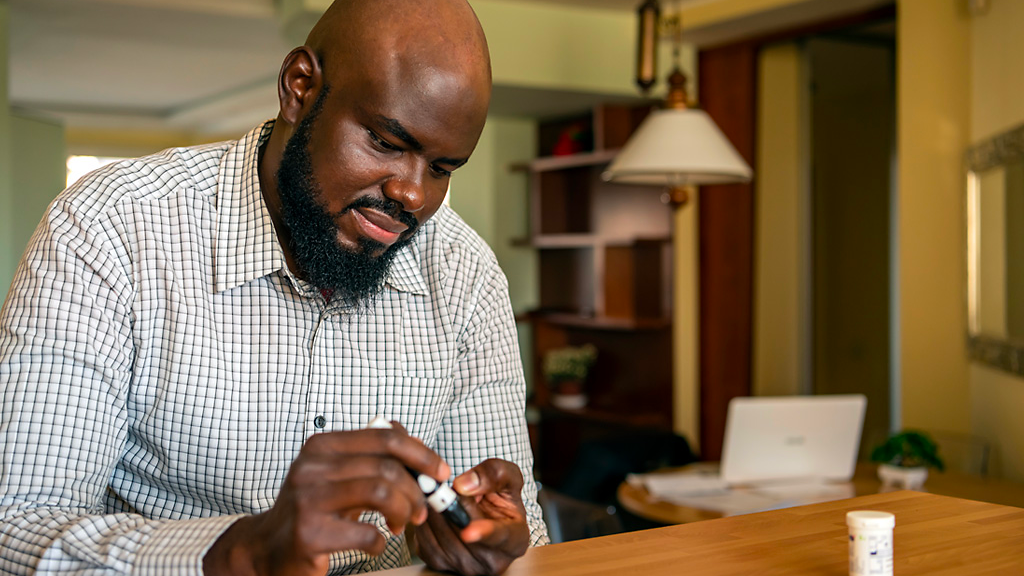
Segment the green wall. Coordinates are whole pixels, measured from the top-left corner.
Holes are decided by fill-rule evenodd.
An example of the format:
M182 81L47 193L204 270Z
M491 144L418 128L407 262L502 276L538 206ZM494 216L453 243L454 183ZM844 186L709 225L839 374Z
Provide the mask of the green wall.
M617 94L632 96L637 94L632 82L635 61L634 51L636 28L635 14L631 11L615 11L502 0L470 0L487 36L492 62L494 84L503 85Z
M626 95L632 96L637 93L632 84L636 23L634 10L607 10L515 0L469 0L487 36L492 63L494 85L501 85ZM276 0L275 5L283 34L291 42L297 44L303 42L309 30L326 8L331 4L331 0ZM667 67L667 47L663 47L662 63Z
M11 150L13 168L11 174L12 198L13 213L19 216L12 226L12 247L17 258L19 258L50 202L65 186L66 157L63 125L57 121L23 116L16 113L11 115L10 126L13 141L18 143Z
M3 270L0 274L0 298L5 298L16 266L32 234L50 202L65 187L66 153L64 138L64 127L58 122L8 112L2 132L8 147L5 157L8 163L7 169L3 170L3 184L6 188L2 246L4 254Z
M536 124L533 120L490 116L470 161L456 172L452 179L449 200L451 205L469 225L477 231L493 250L509 281L511 302L516 313L526 312L537 305L537 275L536 254L532 249L513 245L514 239L525 239L528 235L527 173L516 165L522 165L536 154ZM532 373L530 354L532 334L526 324L519 324L519 340L527 379Z
M507 118L491 116L488 120L476 150L467 165L457 171L452 179L450 199L451 206L478 232L494 251L509 279L513 307L518 312L536 305L536 257L532 250L512 245L514 240L526 238L528 234L527 173L516 165L523 165L535 155L535 122L528 119Z
M5 0L0 0L0 301L5 299L17 264L31 235L49 203L64 187L66 162L63 126L58 122L25 116L11 111L8 94L8 45L9 3Z
M11 281L16 259L13 248L14 228L11 173L12 161L10 154L11 146L11 136L8 92L8 24L9 6L7 0L0 0L0 300L4 299Z

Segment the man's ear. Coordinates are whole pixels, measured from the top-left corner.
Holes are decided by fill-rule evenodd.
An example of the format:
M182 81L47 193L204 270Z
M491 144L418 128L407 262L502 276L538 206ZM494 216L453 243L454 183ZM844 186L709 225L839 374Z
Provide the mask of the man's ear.
M305 112L314 102L323 84L322 70L318 59L314 52L308 46L301 46L292 50L285 58L279 76L278 87L281 118L294 126L303 117Z

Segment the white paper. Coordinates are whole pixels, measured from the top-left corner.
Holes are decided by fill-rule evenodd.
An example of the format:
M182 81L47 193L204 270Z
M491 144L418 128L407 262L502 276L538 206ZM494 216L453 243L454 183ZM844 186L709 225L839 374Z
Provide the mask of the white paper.
M827 483L811 481L809 482L776 484L765 486L759 486L751 489L761 494L782 498L792 499L804 502L809 500L822 501L855 497L855 491L852 483Z
M757 512L853 497L855 493L852 483L828 483L818 480L797 480L790 482L777 482L763 485L732 488L715 472L686 470L678 472L647 474L634 474L627 477L627 481L635 485L641 485L656 499L688 507L720 513L727 516Z
M692 496L674 496L665 500L680 505L715 512L719 512L726 516L750 513L788 507L794 505L788 500L745 490L730 490L723 493Z
M628 477L628 481L634 484L638 482L654 497L664 499L671 497L689 496L704 494L719 494L728 491L728 485L718 474L714 473L685 471L679 472L648 474L633 474Z

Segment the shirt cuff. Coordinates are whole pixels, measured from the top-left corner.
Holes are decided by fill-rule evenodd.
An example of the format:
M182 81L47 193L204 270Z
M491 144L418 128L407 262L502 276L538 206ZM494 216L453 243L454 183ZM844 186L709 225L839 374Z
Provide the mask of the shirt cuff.
M155 530L136 554L134 574L152 576L203 575L203 558L214 543L230 526L245 515L230 515L207 518L168 521Z

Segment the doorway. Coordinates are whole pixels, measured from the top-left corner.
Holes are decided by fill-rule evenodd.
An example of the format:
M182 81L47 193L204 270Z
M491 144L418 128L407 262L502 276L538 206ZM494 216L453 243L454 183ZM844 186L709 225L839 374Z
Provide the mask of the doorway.
M892 6L836 21L699 52L699 100L741 152L757 158L753 184L732 186L736 191L704 186L700 192L700 357L701 455L712 460L719 456L729 398L744 395L863 393L868 397L861 456L898 426L898 352L896 296L895 127L895 10Z
M890 20L805 38L802 42L808 82L809 192L811 223L811 391L815 394L862 393L868 397L860 456L865 459L872 447L884 441L893 426L893 392L899 388L894 372L895 313L896 291L895 174L896 168L895 23Z

